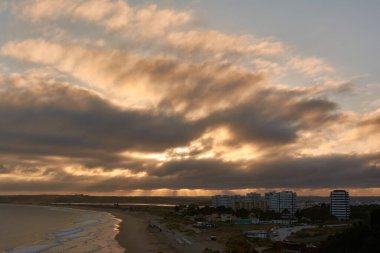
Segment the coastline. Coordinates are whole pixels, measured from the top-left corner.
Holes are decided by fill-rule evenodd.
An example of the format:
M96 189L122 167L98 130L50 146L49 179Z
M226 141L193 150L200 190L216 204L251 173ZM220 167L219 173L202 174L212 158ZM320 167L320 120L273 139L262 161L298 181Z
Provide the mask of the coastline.
M1 219L2 228L0 231L0 251L5 252L91 252L103 249L109 252L124 252L124 250L115 239L117 233L116 226L120 221L113 215L108 212L98 212L101 210L72 208L68 206L62 206L35 204L11 204L1 203Z
M192 223L182 223L182 222L167 216L169 210L161 207L155 208L153 206L147 207L117 207L106 205L91 205L51 203L18 203L14 205L39 206L64 208L103 213L98 215L106 215L113 219L111 228L111 223L103 223L107 228L108 233L112 233L112 237L108 237L106 241L108 252L141 253L147 252L152 253L202 253L206 248L218 250L223 253L224 245L223 241L219 241L210 240L210 232L206 232L192 227ZM93 237L89 240L84 238L82 246L87 247L87 242L92 248L93 244ZM56 252L55 249L45 248L40 252ZM99 236L96 245L103 242L102 236ZM65 243L57 246L73 247L70 243L66 245ZM107 231L99 230L95 232L100 235ZM63 230L59 232L67 234L68 230ZM68 236L69 242L71 242L69 234ZM47 246L42 244L38 246Z
M107 212L120 221L118 225L118 232L114 238L120 246L124 249L124 253L136 253L153 252L172 253L181 252L174 249L169 238L157 236L157 231L149 230L148 227L152 218L158 218L144 212L134 211L123 209L115 209L104 207L97 207L88 205L72 205L68 204L56 205L51 206L56 206L102 212Z
M58 205L61 206L76 208L85 210L100 211L107 212L120 221L117 234L114 239L118 242L119 246L123 248L125 253L143 253L147 252L154 253L201 253L205 248L209 248L223 251L225 245L218 241L213 241L209 239L208 233L197 233L190 235L183 231L170 227L165 223L159 215L153 214L148 211L145 211L129 209L119 209L101 206L65 205ZM188 225L187 230L192 229L192 225Z

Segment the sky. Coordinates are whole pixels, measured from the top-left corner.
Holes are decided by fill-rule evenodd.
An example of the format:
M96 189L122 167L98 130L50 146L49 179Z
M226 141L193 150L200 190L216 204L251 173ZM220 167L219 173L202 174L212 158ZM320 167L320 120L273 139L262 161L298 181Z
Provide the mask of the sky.
M0 194L70 194L79 193L97 195L174 195L179 196L245 193L290 189L301 195L328 195L332 189L347 189L351 195L380 195L380 60L378 46L380 16L376 14L380 6L379 1L244 1L212 0L204 1L42 0L0 0Z

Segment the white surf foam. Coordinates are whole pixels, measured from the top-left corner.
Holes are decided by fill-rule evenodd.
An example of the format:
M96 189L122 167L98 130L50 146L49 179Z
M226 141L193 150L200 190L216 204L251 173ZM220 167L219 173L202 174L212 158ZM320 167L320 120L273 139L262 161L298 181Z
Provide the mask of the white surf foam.
M5 252L10 253L37 253L42 252L48 250L52 248L61 245L57 242L55 242L53 243L41 245L37 245L26 247L13 249L5 250Z
M38 242L37 241L31 245L24 245L5 250L6 253L33 253L74 252L113 252L118 253L124 252L115 239L115 237L118 232L118 224L122 221L105 212L73 210L73 212L81 212L80 218L72 221L71 225L67 227L47 235ZM50 211L56 211L55 208Z

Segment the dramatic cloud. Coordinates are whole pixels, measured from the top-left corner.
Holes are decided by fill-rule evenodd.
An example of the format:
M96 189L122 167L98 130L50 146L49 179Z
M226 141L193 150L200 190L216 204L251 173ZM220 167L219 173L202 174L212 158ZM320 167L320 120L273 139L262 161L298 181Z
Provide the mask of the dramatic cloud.
M380 154L368 156L352 156L348 155L315 157L311 158L291 158L287 157L260 162L247 165L236 163L228 163L210 159L202 160L190 160L169 162L162 165L147 175L134 177L128 176L106 176L100 177L96 175L85 174L74 176L58 168L44 173L50 173L51 179L47 181L37 180L33 182L26 182L20 187L15 187L14 182L6 182L0 186L0 190L17 190L15 189L39 191L59 190L70 183L72 189L88 192L130 191L136 189L149 190L169 188L174 190L185 189L225 190L257 188L289 188L294 189L344 187L348 185L354 188L360 188L377 187L380 170L376 165L380 160Z
M239 106L229 108L218 112L212 115L208 118L209 124L219 124L228 126L239 142L244 142L251 141L255 143L264 143L272 145L279 144L284 144L296 141L298 131L309 129L317 129L322 127L330 121L334 121L338 116L334 114L335 104L329 101L315 98L311 99L302 98L302 94L298 93L292 95L292 92L273 89L267 89L256 93L253 97L250 98L250 102Z
M212 62L206 62L199 64L193 64L173 59L162 57L143 57L118 50L107 50L92 48L86 48L78 46L68 46L56 43L52 43L42 40L28 40L20 42L10 42L3 46L1 53L6 56L10 56L20 59L53 66L59 70L67 73L84 82L90 87L99 89L104 92L111 89L128 100L138 104L145 103L164 106L177 111L198 111L198 113L203 114L202 110L208 110L222 108L233 102L241 101L254 89L263 78L261 75L249 72L229 64L219 64ZM27 48L34 48L33 52Z
M233 55L245 56L266 55L271 56L281 54L284 50L282 43L269 39L257 39L247 35L232 35L213 30L207 30L197 24L202 22L190 11L178 11L167 9L160 9L153 4L138 6L132 6L122 0L98 0L76 1L72 0L66 1L54 1L46 0L40 1L29 0L13 5L13 13L20 13L23 18L41 24L45 21L61 21L67 19L80 25L83 21L103 28L109 34L116 34L128 43L132 42L139 45L146 45L149 49L156 48L170 55L174 52L179 51L189 57L193 57L194 53L205 54L209 57L227 60Z
M67 84L50 81L27 79L16 75L2 80L0 93L2 98L0 102L0 134L1 138L0 151L5 152L22 152L38 154L42 153L46 155L81 156L85 155L96 156L97 152L115 152L127 149L162 150L171 147L185 144L202 133L200 128L178 116L169 116L153 112L121 109L115 106L96 95L84 89L71 86Z
M380 162L380 154L370 156L363 156L363 157L344 155L338 156L325 156L309 158L293 158L287 157L276 159L269 159L265 161L255 162L251 164L227 163L222 163L216 160L198 160L176 161L165 164L150 174L146 182L144 182L145 188L151 180L153 188L161 188L165 185L157 186L155 184L164 182L168 185L172 184L172 188L188 188L192 187L199 188L215 189L260 188L317 188L342 187L349 185L352 187L376 187L378 183L376 179L380 176L380 168L376 167L376 163ZM199 178L199 174L204 175Z
M12 35L0 40L0 185L0 192L69 192L133 194L202 194L249 189L300 189L304 191L344 187L379 190L379 151L380 117L379 110L364 112L346 110L337 98L357 93L355 78L341 76L337 69L323 58L302 55L292 47L274 38L262 38L249 34L231 34L212 28L195 11L163 8L158 4L133 4L120 0L22 0L6 2L0 7L9 17Z

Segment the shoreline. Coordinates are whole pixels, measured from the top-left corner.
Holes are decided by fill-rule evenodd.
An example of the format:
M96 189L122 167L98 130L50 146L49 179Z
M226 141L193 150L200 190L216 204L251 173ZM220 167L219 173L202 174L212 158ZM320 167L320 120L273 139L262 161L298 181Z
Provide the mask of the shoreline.
M2 203L1 207L4 226L0 232L1 236L0 241L0 252L66 252L69 250L75 252L90 252L102 249L108 250L108 252L125 252L125 250L115 238L118 232L116 225L121 222L112 213L90 208L72 208L69 206L60 206L45 204L14 204ZM16 229L21 228L27 223L28 229Z
M206 248L210 248L222 251L225 245L220 242L211 241L208 234L194 231L191 225L186 225L185 229L174 228L172 224L165 223L161 214L153 213L148 210L129 208L115 208L111 206L56 204L41 204L32 204L39 206L47 206L67 208L77 209L86 211L105 212L112 216L115 219L119 220L117 229L117 233L113 238L124 253L191 253L201 253ZM193 232L190 234L186 232L189 230Z
M119 231L115 238L119 245L125 249L125 253L142 252L159 252L170 253L175 252L171 246L166 240L162 241L157 237L157 232L148 229L148 226L150 223L146 213L135 212L127 210L109 210L108 212L112 214L115 217L121 220L119 224Z
M60 206L76 208L85 210L102 211L110 213L114 217L120 220L118 232L114 238L120 246L124 249L124 253L196 253L200 253L207 248L217 250L223 252L224 248L224 244L219 241L214 241L209 239L210 234L199 231L194 231L192 225L187 225L181 229L175 228L166 223L161 215L154 214L147 210L138 210L120 208L115 208L102 206L70 205L61 205L54 206ZM192 231L191 234L187 232Z
M151 219L158 218L142 211L133 211L125 209L114 209L104 206L103 207L95 206L60 204L58 205L52 204L48 206L72 208L76 209L103 212L107 212L120 221L118 224L118 232L114 238L120 246L124 249L124 253L140 253L149 252L176 253L180 251L175 250L172 246L169 238L157 236L158 231L150 230L148 228Z

